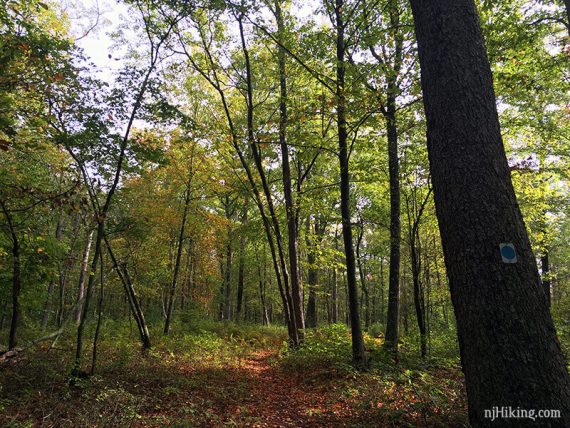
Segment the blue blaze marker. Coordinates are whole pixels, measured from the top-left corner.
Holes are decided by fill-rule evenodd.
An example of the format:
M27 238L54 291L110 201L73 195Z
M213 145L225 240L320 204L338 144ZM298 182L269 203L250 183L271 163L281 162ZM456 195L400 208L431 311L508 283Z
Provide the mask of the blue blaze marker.
M511 264L517 262L517 257L515 248L513 244L511 243L501 243L500 246L500 251L503 263L507 263Z

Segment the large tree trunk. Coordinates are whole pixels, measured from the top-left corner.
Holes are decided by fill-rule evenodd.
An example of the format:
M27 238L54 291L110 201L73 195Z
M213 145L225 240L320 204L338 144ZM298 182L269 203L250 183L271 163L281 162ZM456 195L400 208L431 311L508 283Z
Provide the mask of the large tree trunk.
M336 58L337 62L336 71L336 91L338 142L339 146L340 178L341 210L343 239L344 243L349 306L350 310L350 323L352 335L352 350L355 367L359 369L367 368L367 360L361 327L358 298L358 291L356 277L356 267L352 231L350 204L350 181L347 125L346 118L345 69L345 56L346 52L345 39L345 24L343 20L344 7L344 0L336 0L335 9L336 43Z
M485 417L485 411L496 406L527 409L558 409L563 413L560 419L541 420L542 426L570 427L570 379L547 305L534 257L512 185L500 131L491 74L474 0L444 0L436 1L411 0L419 51L428 135L428 149L437 213L455 313L463 368L465 374L470 418L472 426L491 426L493 422ZM517 259L515 263L503 263L499 246L502 242L514 244ZM501 419L500 426L521 426L521 419Z

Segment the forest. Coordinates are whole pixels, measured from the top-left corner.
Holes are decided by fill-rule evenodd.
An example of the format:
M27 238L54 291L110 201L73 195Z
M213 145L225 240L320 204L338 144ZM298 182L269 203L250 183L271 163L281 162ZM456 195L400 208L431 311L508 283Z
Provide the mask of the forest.
M0 3L0 427L570 427L570 1L566 0L5 0Z

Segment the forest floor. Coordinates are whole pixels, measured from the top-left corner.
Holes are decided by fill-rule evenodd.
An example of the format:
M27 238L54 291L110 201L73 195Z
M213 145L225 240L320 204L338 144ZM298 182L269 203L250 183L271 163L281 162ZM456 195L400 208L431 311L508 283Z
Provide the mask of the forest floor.
M283 334L279 330L234 326L189 333L178 333L156 340L152 351L143 353L127 334L106 337L101 343L95 375L70 383L69 371L73 349L71 340L63 340L50 349L48 343L29 351L0 368L0 427L51 426L85 427L94 426L119 427L217 427L227 426L270 427L467 427L465 396L461 372L454 364L401 359L397 364L387 360L375 346L374 339L368 339L373 368L365 373L358 373L349 368L349 339L341 327L309 334L306 349L290 353L283 345ZM86 351L85 364L91 360Z

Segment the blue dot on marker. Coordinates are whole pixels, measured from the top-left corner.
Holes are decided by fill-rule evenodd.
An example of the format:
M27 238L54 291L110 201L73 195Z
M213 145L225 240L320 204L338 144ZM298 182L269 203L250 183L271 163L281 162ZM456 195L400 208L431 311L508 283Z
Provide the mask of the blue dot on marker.
M514 249L510 246L504 246L501 250L501 252L502 256L508 259L512 259L515 258L516 254Z

